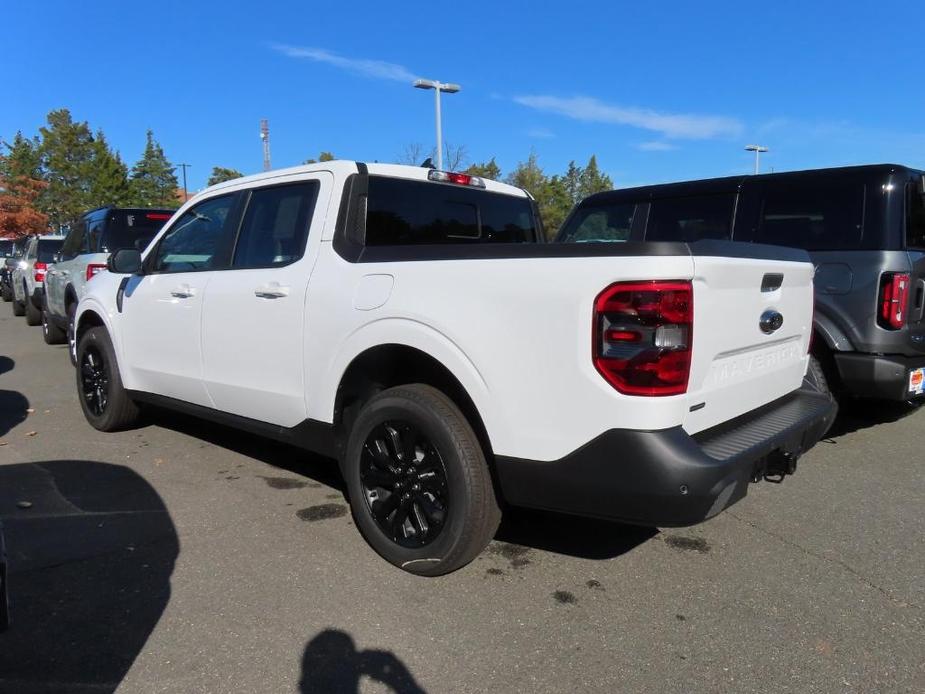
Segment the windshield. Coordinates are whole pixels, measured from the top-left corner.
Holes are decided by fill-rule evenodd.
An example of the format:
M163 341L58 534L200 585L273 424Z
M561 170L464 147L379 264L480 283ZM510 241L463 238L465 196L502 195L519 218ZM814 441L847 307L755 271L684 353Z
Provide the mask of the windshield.
M117 210L110 215L103 251L111 252L124 248L143 250L173 214L173 210L159 209Z
M59 251L63 242L63 239L39 239L38 243L36 260L39 262L48 263L52 263L54 255Z

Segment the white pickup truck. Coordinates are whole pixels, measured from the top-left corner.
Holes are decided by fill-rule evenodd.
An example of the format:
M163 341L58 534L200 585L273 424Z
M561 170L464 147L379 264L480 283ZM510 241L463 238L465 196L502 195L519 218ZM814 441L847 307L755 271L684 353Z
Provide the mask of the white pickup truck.
M339 460L357 527L377 552L397 566L421 575L445 574L473 560L492 538L505 503L656 526L690 525L715 515L743 497L751 481L792 473L797 457L823 436L835 414L834 402L807 371L813 308L813 269L804 251L729 242L544 244L534 202L523 190L475 177L411 167L339 161L282 170L220 184L200 193L176 213L145 251L119 250L109 258L109 270L89 282L76 312L77 387L89 424L105 432L133 425L141 402L164 406L285 441Z

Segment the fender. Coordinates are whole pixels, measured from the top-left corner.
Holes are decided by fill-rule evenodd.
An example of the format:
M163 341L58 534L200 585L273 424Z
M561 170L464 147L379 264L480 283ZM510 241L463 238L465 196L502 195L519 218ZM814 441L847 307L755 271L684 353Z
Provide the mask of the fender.
M330 423L334 421L335 402L339 386L347 370L354 360L369 349L385 345L401 345L419 350L443 365L461 384L473 402L486 428L489 438L494 438L493 433L506 425L503 413L493 406L488 385L476 366L460 347L444 334L429 325L412 319L390 317L366 323L352 332L331 352L332 356L326 363L319 355L307 357L306 369L308 386L307 409L311 418Z
M102 321L111 339L116 355L121 378L126 387L130 387L126 378L125 360L122 348L122 342L118 333L114 328L115 322L113 312L106 308L94 296L87 296L78 304L75 316L75 324L79 330L82 321L86 314L91 312L97 315Z
M833 351L854 351L854 347L845 333L835 322L832 318L821 312L818 303L814 320L814 327L816 331L822 338L828 348Z

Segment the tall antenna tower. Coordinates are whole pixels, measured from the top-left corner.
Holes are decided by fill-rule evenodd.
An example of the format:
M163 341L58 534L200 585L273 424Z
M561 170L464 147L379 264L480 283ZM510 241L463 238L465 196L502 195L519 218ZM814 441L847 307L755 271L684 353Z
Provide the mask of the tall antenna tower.
M263 145L263 170L268 172L271 168L271 164L270 145L268 119L261 119L260 124L260 135Z

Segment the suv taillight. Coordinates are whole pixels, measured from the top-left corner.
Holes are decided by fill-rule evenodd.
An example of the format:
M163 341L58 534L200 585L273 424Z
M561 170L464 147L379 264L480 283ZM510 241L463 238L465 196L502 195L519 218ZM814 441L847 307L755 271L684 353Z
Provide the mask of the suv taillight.
M888 329L895 330L902 328L906 321L906 311L909 295L910 275L906 273L886 273L881 277L879 323L881 327Z
M693 317L693 296L691 282L687 281L616 282L599 294L594 303L592 343L592 356L595 367L612 386L622 393L630 395L659 396L683 394L687 389L691 363Z
M97 274L103 271L107 268L106 264L100 264L92 263L87 265L86 270L86 280L89 280Z
M36 261L33 266L34 272L34 282L43 284L47 268L47 263L43 262Z

